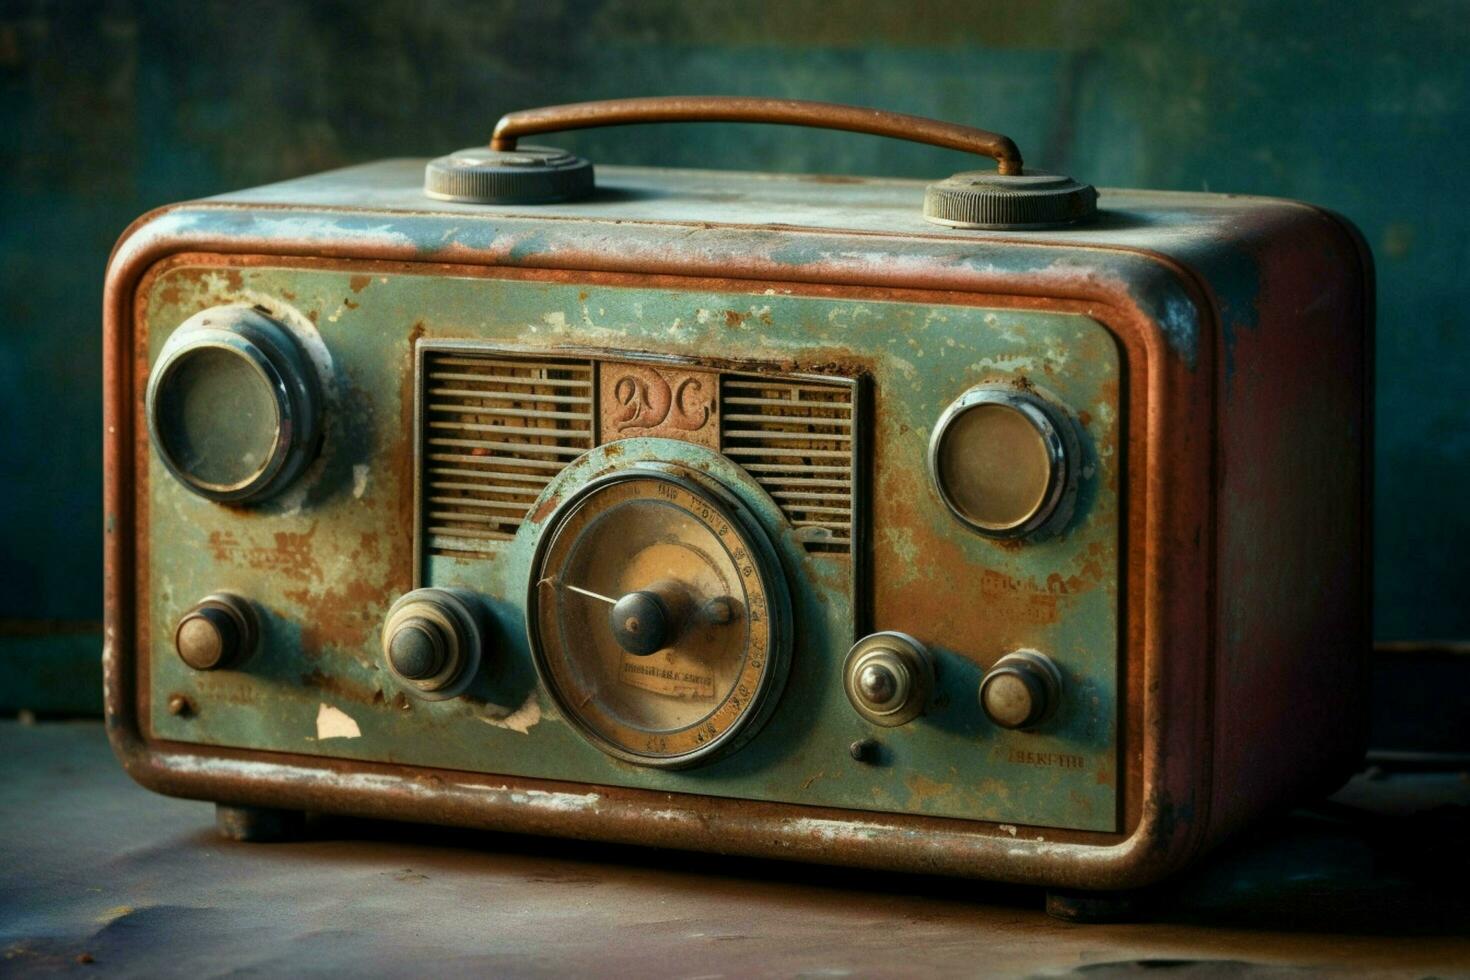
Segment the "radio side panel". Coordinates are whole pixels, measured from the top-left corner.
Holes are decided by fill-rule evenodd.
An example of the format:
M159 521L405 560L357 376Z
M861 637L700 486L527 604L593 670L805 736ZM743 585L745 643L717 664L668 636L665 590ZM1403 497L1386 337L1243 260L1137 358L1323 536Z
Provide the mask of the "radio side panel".
M1220 309L1218 509L1218 657L1215 673L1215 833L1226 834L1263 809L1335 790L1360 763L1367 733L1367 668L1371 629L1370 554L1372 258L1355 230L1342 219L1312 207L1276 208L1238 230L1230 264L1201 265Z

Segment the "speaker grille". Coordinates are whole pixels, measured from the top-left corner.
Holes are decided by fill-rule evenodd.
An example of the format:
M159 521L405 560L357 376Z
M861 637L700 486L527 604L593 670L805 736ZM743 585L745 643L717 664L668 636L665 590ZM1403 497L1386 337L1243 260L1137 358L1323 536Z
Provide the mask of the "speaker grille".
M422 499L428 553L469 556L493 550L492 542L511 541L537 495L570 461L594 446L594 367L591 361L531 359L457 352L427 352L422 391Z
M767 378L753 375L725 375L721 380L721 449L742 467L775 499L809 553L850 554L853 528L854 446L853 386L847 383Z

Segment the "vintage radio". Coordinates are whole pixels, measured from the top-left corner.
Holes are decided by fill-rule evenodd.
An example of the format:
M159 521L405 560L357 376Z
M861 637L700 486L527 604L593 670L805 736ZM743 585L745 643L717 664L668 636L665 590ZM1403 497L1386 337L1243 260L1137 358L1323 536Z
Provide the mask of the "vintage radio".
M388 160L152 212L116 248L106 282L107 709L114 746L134 778L155 791L220 803L221 827L243 838L288 830L292 813L319 811L1101 890L1136 888L1179 869L1253 816L1339 784L1360 757L1365 701L1371 260L1350 224L1299 202L1214 194L1108 191L1024 167L1012 141L980 130L876 111L793 101L691 98L590 103L506 115L490 147L429 161ZM608 167L517 139L578 127L676 120L794 123L900 137L990 155L998 165L936 182Z

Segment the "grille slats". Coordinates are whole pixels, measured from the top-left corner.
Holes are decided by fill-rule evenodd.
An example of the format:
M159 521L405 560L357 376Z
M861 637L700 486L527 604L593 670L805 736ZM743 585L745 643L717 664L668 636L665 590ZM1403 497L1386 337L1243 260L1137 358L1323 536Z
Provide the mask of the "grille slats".
M849 554L852 540L854 468L853 431L853 387L848 384L789 380L729 374L721 379L721 407L729 413L721 417L721 452L738 462L774 498L810 553Z
M430 553L472 556L487 549L486 542L510 541L541 489L575 457L593 447L593 363L585 360L512 359L504 356L427 352L425 368L422 479L426 497L426 546Z

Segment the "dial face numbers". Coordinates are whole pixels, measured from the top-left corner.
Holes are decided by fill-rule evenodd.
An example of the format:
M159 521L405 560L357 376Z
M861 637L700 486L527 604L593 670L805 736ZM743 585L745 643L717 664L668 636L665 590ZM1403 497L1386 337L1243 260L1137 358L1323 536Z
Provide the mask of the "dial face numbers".
M554 515L533 570L529 615L533 651L543 679L565 714L593 743L619 757L649 765L680 766L711 756L757 715L776 675L778 627L772 620L772 579L762 543L733 510L693 483L659 473L636 471L592 484Z

